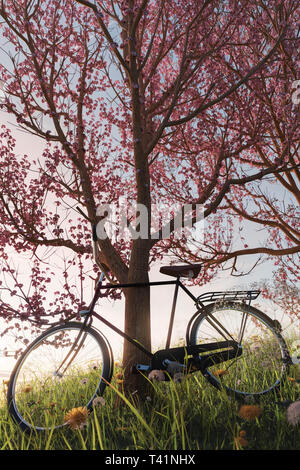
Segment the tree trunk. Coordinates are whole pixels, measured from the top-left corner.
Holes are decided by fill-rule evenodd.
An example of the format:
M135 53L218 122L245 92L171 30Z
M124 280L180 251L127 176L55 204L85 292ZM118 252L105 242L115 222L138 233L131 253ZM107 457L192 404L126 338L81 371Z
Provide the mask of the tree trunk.
M140 343L145 348L151 352L151 333L150 310L150 286L144 287L136 287L124 289L125 301L125 333ZM136 374L132 373L132 367L138 363L145 364L150 364L150 358L142 351L125 339L123 352L124 384L125 392L131 393L138 391L139 397L144 396L149 391L147 386L148 382L140 373ZM148 240L139 239L134 241L128 278L128 283L143 282L149 282L148 267L149 250L147 246Z

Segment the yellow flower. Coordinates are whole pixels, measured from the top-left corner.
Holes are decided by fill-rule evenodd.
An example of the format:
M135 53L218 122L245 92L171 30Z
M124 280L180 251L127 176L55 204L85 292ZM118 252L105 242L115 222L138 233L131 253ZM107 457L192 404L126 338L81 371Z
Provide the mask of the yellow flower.
M25 393L29 393L32 389L32 386L28 385L26 385L23 390Z
M87 408L83 407L77 407L79 408L74 408L69 411L65 416L65 420L64 418L65 423L69 425L71 429L81 429L87 422L88 415L88 411Z
M122 379L123 378L123 374L120 372L116 374L115 377L116 381L118 379Z
M291 377L286 378L289 379L287 380L293 383L297 383L296 379L295 379Z
M236 447L238 450L241 447L245 447L249 444L248 443L244 438L245 437L239 436L237 437L234 438L234 439Z
M217 377L221 377L229 373L228 372L228 371L220 369L217 370L212 373Z
M240 409L238 414L239 416L240 417L247 420L254 420L260 416L262 412L262 410L259 406L255 405L243 405Z

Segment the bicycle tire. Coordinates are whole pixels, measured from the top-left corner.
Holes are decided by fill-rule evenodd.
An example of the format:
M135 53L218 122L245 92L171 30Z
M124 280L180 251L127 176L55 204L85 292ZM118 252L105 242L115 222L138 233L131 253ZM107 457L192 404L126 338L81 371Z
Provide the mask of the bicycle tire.
M18 360L11 374L7 392L8 410L15 422L25 431L54 429L62 427L67 424L64 420L67 411L81 407L91 412L95 403L94 399L103 395L106 385L110 382L113 371L113 360L109 344L104 336L90 326L84 326L78 322L71 322L48 329L32 342L22 354ZM66 358L71 348L73 337L77 338L80 331L83 336L83 342L76 352L76 344L73 361L68 365L64 375L56 369L52 369L51 359L56 368L56 350L60 363L65 359L60 359L60 349L67 348L64 352ZM95 367L90 361L90 356L80 362L84 348L84 354L93 353L95 348ZM45 358L42 354L49 350L49 355ZM84 376L87 376L87 382L85 382ZM66 399L72 393L70 400ZM60 342L60 347L55 346ZM35 365L36 361L40 363Z
M191 345L214 341L221 341L233 339L238 342L237 332L241 333L241 326L238 322L240 318L245 319L243 341L240 345L242 353L239 357L205 368L201 372L211 385L219 389L225 389L228 394L238 398L252 397L258 398L272 391L278 390L289 368L290 360L288 349L276 323L264 313L252 306L236 302L227 301L220 303L213 303L205 306L195 318L190 331L189 341ZM235 329L229 331L230 311L235 313ZM251 327L257 327L261 334L256 337L251 337ZM225 368L220 370L220 365ZM214 321L219 321L220 325ZM225 328L229 335L225 333Z

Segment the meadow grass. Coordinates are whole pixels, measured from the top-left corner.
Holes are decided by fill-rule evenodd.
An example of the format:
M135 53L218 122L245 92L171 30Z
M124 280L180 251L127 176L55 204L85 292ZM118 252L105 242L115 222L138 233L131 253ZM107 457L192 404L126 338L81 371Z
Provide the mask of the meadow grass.
M255 450L300 450L300 424L293 426L288 422L286 416L287 402L293 402L300 399L300 384L286 380L280 391L280 396L270 394L260 401L261 415L251 422L238 416L241 403L228 397L224 391L218 391L208 383L199 372L186 377L182 382L152 382L153 392L150 399L139 399L137 393L132 397L125 397L114 379L104 393L105 405L98 405L87 421L87 425L80 429L73 430L68 427L48 432L39 432L33 431L29 434L23 433L8 414L3 393L0 408L0 450L240 450L244 449ZM296 377L300 370L293 367L288 377ZM244 440L238 438L241 434Z

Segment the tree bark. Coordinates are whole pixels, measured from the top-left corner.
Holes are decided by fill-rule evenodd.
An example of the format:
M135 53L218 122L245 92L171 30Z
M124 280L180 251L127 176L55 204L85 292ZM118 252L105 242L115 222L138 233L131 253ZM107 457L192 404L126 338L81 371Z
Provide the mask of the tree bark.
M124 327L126 334L135 339L145 348L151 352L151 330L150 307L150 286L144 287L124 288L125 302L125 323ZM140 397L150 392L145 379L141 373L136 374L132 373L132 367L138 363L145 364L150 364L150 358L142 351L126 340L124 342L123 355L124 381L124 388L126 393L132 393L138 391ZM138 239L133 241L133 247L128 277L128 283L145 282L149 282L148 268L149 256L148 240Z

